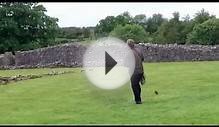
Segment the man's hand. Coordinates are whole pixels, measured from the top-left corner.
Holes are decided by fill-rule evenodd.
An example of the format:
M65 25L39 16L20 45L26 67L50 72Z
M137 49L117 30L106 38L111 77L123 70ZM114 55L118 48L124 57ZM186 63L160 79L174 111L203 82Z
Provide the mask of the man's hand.
M145 83L145 76L144 73L140 81L141 85L144 85Z

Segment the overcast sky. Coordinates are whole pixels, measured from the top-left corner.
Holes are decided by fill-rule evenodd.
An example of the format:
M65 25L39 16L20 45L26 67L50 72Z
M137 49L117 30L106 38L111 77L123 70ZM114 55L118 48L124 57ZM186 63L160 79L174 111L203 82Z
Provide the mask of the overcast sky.
M58 2L50 2L48 3L44 2L39 4L42 4L47 10L46 14L50 16L55 17L59 19L58 23L60 27L66 27L75 26L79 27L88 26L95 26L99 21L99 20L103 19L107 16L116 16L126 11L127 11L132 15L130 16L134 16L138 14L144 14L148 17L155 13L160 13L166 18L171 18L173 12L177 11L179 12L181 17L183 17L189 14L191 18L193 17L196 12L201 10L203 8L211 14L213 14L217 16L215 17L219 17L219 2L211 3L190 3L177 3L157 3L159 2L154 3L144 2L145 3L139 2L133 3L123 3L115 2L117 3L109 2L110 3L104 2L97 2L89 3L81 2L83 3L77 2L62 2L64 3Z

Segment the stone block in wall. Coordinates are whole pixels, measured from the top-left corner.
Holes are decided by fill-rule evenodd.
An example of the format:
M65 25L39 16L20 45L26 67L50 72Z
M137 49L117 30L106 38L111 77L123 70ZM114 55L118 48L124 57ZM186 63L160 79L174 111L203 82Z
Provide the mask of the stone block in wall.
M14 55L10 52L5 52L5 54L1 54L0 57L0 67L14 66L15 64L15 60Z

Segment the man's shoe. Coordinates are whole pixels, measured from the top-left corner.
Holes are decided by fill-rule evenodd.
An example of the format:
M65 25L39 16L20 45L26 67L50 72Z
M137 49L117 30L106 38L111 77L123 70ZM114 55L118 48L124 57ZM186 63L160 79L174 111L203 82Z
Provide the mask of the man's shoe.
M142 102L140 101L136 101L136 104L142 104Z

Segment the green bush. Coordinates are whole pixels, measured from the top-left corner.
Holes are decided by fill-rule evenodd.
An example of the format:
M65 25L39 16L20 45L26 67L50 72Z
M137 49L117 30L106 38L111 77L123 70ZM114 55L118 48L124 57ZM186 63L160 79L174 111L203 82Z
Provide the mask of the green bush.
M219 19L213 18L215 19L210 19L206 21L201 24L195 25L195 27L194 27L192 32L188 35L187 42L187 43L194 44L211 45L219 44Z
M134 24L126 24L125 26L119 25L112 31L110 33L111 36L119 38L125 41L128 39L130 39L130 38L135 40L137 42L143 42L147 41L147 37L150 35L146 32L145 32L144 28L142 26Z

